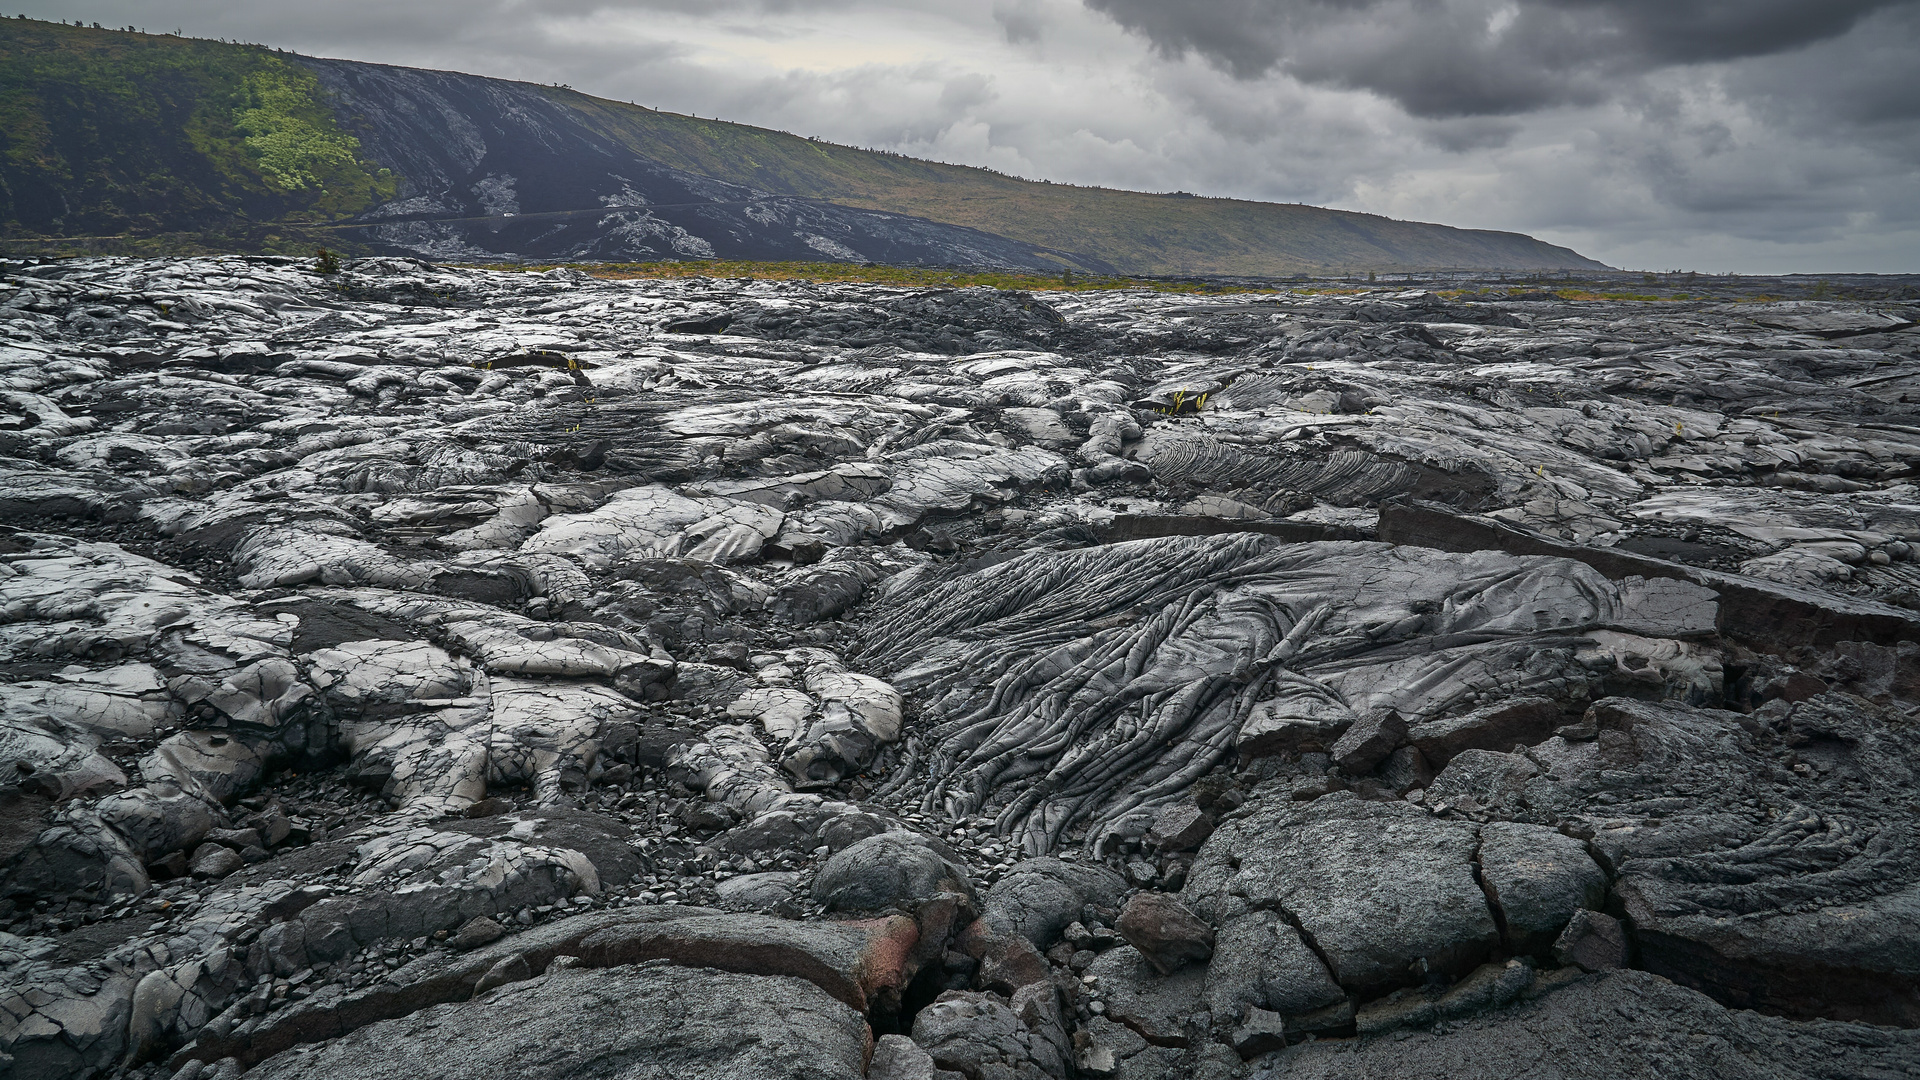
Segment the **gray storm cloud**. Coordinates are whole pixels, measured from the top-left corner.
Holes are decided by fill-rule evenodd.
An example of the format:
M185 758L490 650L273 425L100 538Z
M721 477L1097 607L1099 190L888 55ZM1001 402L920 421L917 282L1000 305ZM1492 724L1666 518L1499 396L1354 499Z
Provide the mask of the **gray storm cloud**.
M1565 104L1593 104L1606 98L1621 78L1663 67L1773 55L1844 34L1873 10L1912 5L1904 0L1531 0L1210 0L1192 4L1159 0L1086 0L1087 5L1148 39L1163 55L1199 54L1245 80L1279 69L1305 82L1378 92L1415 116L1435 118L1511 114Z

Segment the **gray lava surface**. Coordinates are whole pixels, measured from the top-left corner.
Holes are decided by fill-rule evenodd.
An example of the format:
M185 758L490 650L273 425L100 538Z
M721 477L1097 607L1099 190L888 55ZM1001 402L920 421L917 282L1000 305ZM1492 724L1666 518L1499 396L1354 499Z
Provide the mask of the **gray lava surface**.
M713 279L611 280L366 258L328 277L293 259L233 258L5 263L0 306L0 1077L477 1076L1028 1078L1920 1076L1920 302L1767 298L1731 279L1683 300L1574 300L1469 281L1469 291L1007 292Z

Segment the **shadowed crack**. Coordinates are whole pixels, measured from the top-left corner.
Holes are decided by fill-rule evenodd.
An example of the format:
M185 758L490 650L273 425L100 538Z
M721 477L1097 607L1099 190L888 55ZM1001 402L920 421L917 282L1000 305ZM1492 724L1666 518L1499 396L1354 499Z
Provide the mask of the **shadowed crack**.
M1282 904L1275 903L1266 909L1271 910L1296 931L1303 944L1319 961L1336 983L1340 981L1340 974L1336 966L1301 920Z
M1475 828L1475 847L1470 864L1472 874L1476 884L1484 894L1488 909L1498 931L1503 946L1512 949L1512 944L1506 914L1492 885L1486 880L1481 862L1481 846L1484 841L1480 831Z

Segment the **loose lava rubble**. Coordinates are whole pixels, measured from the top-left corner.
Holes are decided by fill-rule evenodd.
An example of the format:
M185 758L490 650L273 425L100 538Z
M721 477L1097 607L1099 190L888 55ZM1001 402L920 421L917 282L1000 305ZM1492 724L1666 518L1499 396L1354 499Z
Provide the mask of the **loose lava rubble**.
M7 263L0 348L0 1075L15 1077L942 1077L1908 1077L1920 1075L1920 615L1920 307L1902 302L1703 300L1652 303L1503 295L941 291L745 280L612 281L365 259L328 278L288 259Z

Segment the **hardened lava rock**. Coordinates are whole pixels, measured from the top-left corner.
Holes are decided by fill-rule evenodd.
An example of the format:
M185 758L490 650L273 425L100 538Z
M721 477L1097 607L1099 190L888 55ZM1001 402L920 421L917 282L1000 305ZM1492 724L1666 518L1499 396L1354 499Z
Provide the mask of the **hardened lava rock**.
M1585 298L1487 279L1414 287L1012 291L494 271L365 258L322 276L301 259L8 261L0 272L0 1075L35 1077L582 1075L1246 1078L1277 1075L1900 1076L1920 1070L1915 708L1920 708L1920 311L1909 279L1875 279L1875 299L1763 299L1792 282L1703 279L1684 300L1605 299L1635 282L1585 281Z

